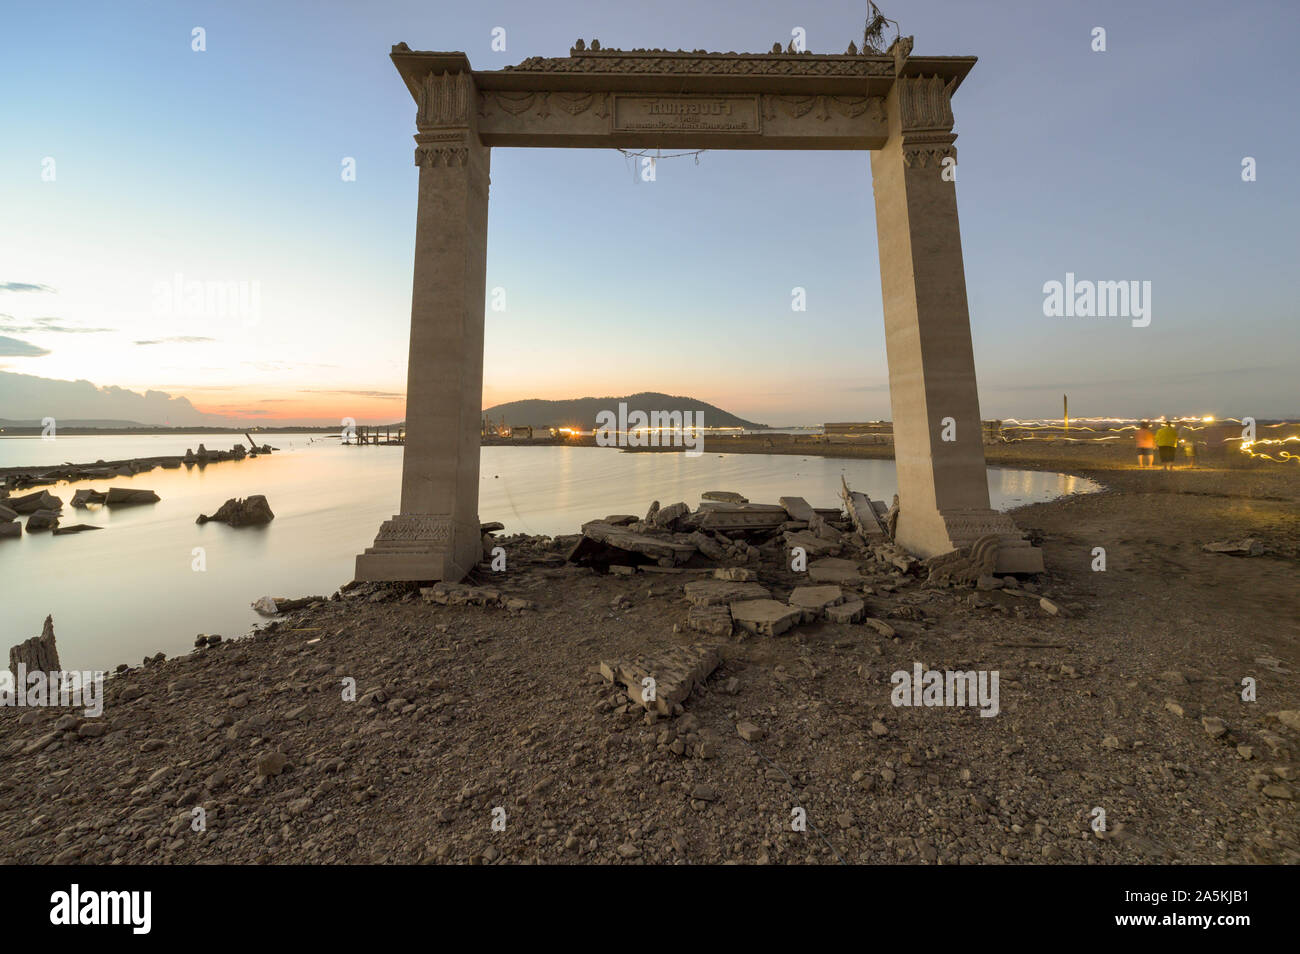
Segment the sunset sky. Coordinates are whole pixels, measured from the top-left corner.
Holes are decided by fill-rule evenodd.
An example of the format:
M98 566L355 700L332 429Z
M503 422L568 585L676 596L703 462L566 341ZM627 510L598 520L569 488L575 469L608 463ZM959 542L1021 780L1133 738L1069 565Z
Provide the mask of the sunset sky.
M392 44L466 52L476 69L496 69L534 55L565 55L578 36L610 46L765 51L803 26L811 51L839 53L862 33L864 2L447 2L78 3L8 5L0 38L0 371L184 396L203 412L255 421L389 421L403 416L417 171L412 162L414 105L387 56ZM1204 413L1282 417L1300 412L1294 380L1300 353L1295 290L1300 132L1294 119L1295 51L1300 45L1294 2L1108 2L1074 3L895 0L881 4L923 55L972 54L981 59L954 98L960 165L957 187L983 416L1057 416L1064 391L1076 416ZM488 311L483 403L655 391L699 397L748 419L776 425L889 417L874 216L867 153L714 151L659 163L655 183L637 182L627 159L614 150L493 150L487 286L505 288L507 311ZM1045 318L1043 284L1070 273L1086 279L1151 281L1154 307L1149 328L1118 320ZM250 303L244 314L207 314L164 290L192 281L244 284ZM807 288L808 312L791 312L792 287ZM1107 52L1091 51L1093 27L1107 29ZM1242 158L1256 159L1258 181L1242 182ZM496 26L506 28L507 52L490 49ZM356 182L341 180L343 158L356 159ZM191 50L193 28L206 30L206 52Z

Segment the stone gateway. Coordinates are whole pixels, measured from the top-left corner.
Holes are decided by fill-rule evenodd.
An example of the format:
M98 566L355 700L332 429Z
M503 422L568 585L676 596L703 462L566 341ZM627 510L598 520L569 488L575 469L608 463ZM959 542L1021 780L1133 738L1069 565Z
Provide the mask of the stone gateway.
M899 37L885 53L826 55L794 52L751 54L587 48L580 41L567 57L533 58L500 70L474 71L463 52L423 52L396 45L391 58L416 103L415 161L419 177L408 373L406 439L399 513L383 523L373 545L356 559L359 580L461 580L482 557L478 497L490 154L494 147L871 150L899 498L896 543L923 558L951 551L992 533L998 537L998 572L1041 572L1041 552L1026 543L1008 517L990 509L952 165L956 158L951 97L976 61L973 57L916 57L909 37Z

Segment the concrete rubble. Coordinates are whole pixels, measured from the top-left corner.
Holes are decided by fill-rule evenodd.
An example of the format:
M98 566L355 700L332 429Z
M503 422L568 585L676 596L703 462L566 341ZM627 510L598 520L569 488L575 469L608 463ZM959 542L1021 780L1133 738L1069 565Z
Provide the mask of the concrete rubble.
M704 643L670 648L662 652L638 657L628 661L604 660L599 665L601 674L609 684L624 686L630 704L664 716L681 714L684 703L696 686L702 684L722 662L717 648Z
M694 512L683 501L664 506L654 500L643 518L617 514L584 524L580 536L554 539L567 547L566 563L632 580L644 573L675 573L693 577L680 584L687 620L673 628L713 637L780 636L807 624L863 625L884 638L895 638L897 628L873 616L872 598L895 598L903 587L970 588L980 595L969 604L976 609L992 605L984 595L996 591L1041 600L1038 609L1047 616L1065 615L1061 605L1042 597L1030 583L1021 591L1012 575L998 575L1000 535L986 534L967 546L921 561L890 538L898 516L897 497L890 507L848 487L841 479L843 509L815 507L801 496L782 496L777 504L757 503L734 491L706 491ZM891 615L905 619L924 619L924 612L912 605L896 608ZM485 534L485 555L495 538ZM708 579L693 576L700 571L712 573ZM623 599L613 608L626 608Z
M1218 541L1205 544L1201 548L1204 552L1253 557L1263 555L1266 549L1264 543L1256 538L1248 537L1237 541Z

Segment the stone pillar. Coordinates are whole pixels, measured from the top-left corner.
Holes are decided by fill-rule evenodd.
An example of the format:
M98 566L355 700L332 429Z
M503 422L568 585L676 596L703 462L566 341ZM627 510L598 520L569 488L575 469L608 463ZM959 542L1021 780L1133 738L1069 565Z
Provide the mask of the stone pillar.
M888 97L889 137L884 147L872 153L871 165L875 200L895 451L900 501L896 538L900 545L923 558L944 553L990 533L999 535L1006 549L1027 549L1011 519L990 509L955 191L956 150L949 87L941 77L898 77ZM1028 561L999 557L999 568L1007 572L1041 570L1041 554L1034 550Z
M477 132L477 95L470 72L427 75L419 91L415 161L420 168L406 408L406 429L400 511L381 526L373 547L357 557L356 576L359 580L460 581L482 557L478 496L490 149L482 145Z

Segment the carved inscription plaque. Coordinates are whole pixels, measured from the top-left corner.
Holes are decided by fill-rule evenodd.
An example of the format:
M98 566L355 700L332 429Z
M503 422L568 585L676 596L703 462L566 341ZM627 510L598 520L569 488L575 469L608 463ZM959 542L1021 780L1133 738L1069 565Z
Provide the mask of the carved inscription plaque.
M644 131L648 130L756 133L761 132L759 103L757 95L614 94L613 127L615 131Z

